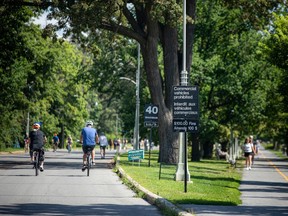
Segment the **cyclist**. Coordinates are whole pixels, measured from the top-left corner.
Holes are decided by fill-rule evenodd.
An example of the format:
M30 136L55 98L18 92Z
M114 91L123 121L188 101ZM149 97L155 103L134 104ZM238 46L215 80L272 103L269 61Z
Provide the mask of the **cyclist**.
M55 132L52 139L53 145L53 152L56 152L59 142L59 138Z
M88 148L92 148L91 157L92 155L92 162L93 166L95 163L94 159L95 155L95 151L94 149L97 142L98 144L98 136L97 131L96 129L91 126L93 126L93 122L91 121L87 121L86 124L86 126L82 129L80 139L80 143L82 143L83 157L83 164L82 171L84 172L87 167L87 156Z
M44 144L46 141L46 137L42 131L40 129L40 123L36 122L33 125L33 129L29 134L29 139L30 155L32 163L34 159L33 156L33 151L35 150L39 150L40 158L39 156L40 166L39 168L42 173L44 170Z

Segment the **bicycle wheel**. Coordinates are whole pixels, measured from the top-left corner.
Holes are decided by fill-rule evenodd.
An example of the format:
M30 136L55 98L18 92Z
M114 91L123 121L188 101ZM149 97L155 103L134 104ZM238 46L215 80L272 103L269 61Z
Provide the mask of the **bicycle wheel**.
M38 172L39 170L38 171L39 163L39 159L38 155L39 153L38 152L34 152L34 162L35 176L38 176Z
M90 153L88 153L87 158L87 176L89 176L91 166L91 162Z

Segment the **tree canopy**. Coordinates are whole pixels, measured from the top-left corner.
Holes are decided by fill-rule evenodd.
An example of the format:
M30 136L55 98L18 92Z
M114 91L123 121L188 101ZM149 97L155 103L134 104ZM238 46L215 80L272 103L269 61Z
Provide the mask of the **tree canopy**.
M9 29L5 36L6 49L9 53L10 40L14 40L13 51L9 56L17 56L10 59L3 54L3 64L1 74L5 88L2 101L15 100L12 104L20 104L25 106L21 111L31 108L31 102L36 100L41 110L48 110L45 114L35 108L34 115L38 118L44 116L51 117L52 127L66 123L78 124L81 120L93 115L98 122L102 117L107 123L115 111L106 115L99 110L113 105L122 112L129 108L115 99L121 95L132 95L122 89L123 81L118 79L123 76L132 77L135 70L135 40L140 44L143 64L142 94L147 102L151 97L151 102L159 106L159 125L160 161L174 163L178 162L178 133L172 130L172 87L179 84L182 67L182 1L108 1L100 0L90 1L86 0L76 1L15 1L4 1L4 5L11 6L9 10L15 10L20 20L16 19L23 26L32 15L32 11L15 5L35 6L49 11L49 17L59 20L57 26L48 25L42 34L31 26L25 34L30 34L30 39L19 34L14 38L9 37L9 31L13 35L13 28ZM249 1L197 1L187 1L187 71L189 72L190 84L199 86L201 98L200 142L204 147L204 157L211 157L213 144L217 142L227 143L229 139L229 129L233 128L241 137L252 133L260 136L269 130L283 138L285 128L281 119L286 112L282 106L287 98L281 91L287 77L284 72L286 63L285 22L272 19L274 13L280 15L287 13L286 0L268 1L257 0ZM56 39L54 32L60 28L64 29L64 34L71 43ZM263 33L265 29L272 33L264 51L258 42L265 41L268 36ZM10 79L22 82L23 91L14 89L12 83L19 86ZM279 114L276 122L270 121L274 114L270 109L271 105ZM6 7L1 7L3 16L10 16ZM78 44L83 54L70 44ZM10 77L11 65L17 72ZM13 105L8 109L4 108L8 115L13 109ZM101 102L97 109L93 109L95 102ZM101 123L101 128L108 130L109 126ZM75 56L71 61L66 57ZM19 32L20 28L15 28L14 31ZM195 151L199 146L193 146ZM129 97L122 101L129 101ZM25 42L25 46L19 45ZM21 10L26 12L21 14ZM108 30L111 34L103 30Z

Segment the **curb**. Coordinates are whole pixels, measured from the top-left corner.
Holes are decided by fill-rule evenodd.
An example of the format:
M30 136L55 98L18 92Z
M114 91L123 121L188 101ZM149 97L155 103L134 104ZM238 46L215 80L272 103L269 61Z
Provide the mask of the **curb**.
M162 210L167 210L167 209L172 212L176 215L181 216L192 216L194 215L178 207L172 203L168 201L162 197L155 194L149 191L138 183L125 173L125 172L121 167L117 167L117 172L120 177L121 178L125 178L138 190L144 193L145 194L145 198L151 205L155 205L156 206Z

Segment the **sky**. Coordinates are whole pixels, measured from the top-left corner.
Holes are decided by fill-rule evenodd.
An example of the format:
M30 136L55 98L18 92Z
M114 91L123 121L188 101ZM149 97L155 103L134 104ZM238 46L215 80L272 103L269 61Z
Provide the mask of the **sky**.
M57 22L57 20L53 19L54 20L49 20L46 18L48 14L48 12L44 12L41 16L33 18L32 21L35 24L40 25L40 26L42 29L45 28L46 25L49 24L56 24ZM58 37L62 37L63 33L62 31L58 31L56 32L58 36Z
M34 18L33 23L38 24L42 27L40 28L44 28L46 25L51 23L54 24L56 23L56 20L47 20L46 18L48 13L46 12L44 12L40 17L36 18Z

